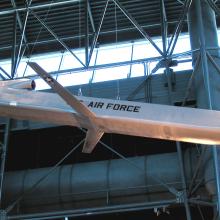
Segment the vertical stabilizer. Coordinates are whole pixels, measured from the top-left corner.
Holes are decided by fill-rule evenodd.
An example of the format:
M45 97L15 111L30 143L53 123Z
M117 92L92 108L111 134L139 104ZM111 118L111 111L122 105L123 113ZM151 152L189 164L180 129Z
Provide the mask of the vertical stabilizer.
M104 132L100 131L96 125L95 120L96 115L85 105L82 103L72 94L60 84L48 73L36 63L32 62L28 63L35 72L53 89L61 98L79 114L83 116L82 119L86 121L89 126L86 136L86 139L83 148L83 152L86 153L91 153L94 148L101 138L104 133Z
M105 132L103 132L99 130L93 129L89 129L87 132L86 137L83 148L82 152L85 153L91 153L99 141L102 137L104 133Z

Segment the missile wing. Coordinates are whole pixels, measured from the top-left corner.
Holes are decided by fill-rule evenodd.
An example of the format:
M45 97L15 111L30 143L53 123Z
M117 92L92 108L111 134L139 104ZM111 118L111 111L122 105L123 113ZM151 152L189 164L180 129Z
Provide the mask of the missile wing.
M75 96L62 86L36 63L28 63L52 88L57 93L51 93L36 91L24 90L5 86L0 88L0 116L4 116L18 119L38 121L53 123L57 124L74 126L87 129L87 134L83 149L84 152L90 153L94 148L104 133L114 133L161 139L213 145L214 144L220 144L220 111L198 109L163 105L116 100L87 97L81 96L79 97Z

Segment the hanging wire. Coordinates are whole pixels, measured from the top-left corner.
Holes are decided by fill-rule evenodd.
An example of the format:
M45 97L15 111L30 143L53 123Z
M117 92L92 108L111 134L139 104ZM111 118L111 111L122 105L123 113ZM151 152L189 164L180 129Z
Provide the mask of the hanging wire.
M96 47L96 53L95 57L94 66L96 66L98 57L99 47ZM96 71L97 70L93 69L91 79L90 77L89 83L91 84L93 81Z
M146 66L147 70L147 79L148 91L147 89L148 93L148 103L151 103L152 101L152 87L151 82L152 76L151 78L152 75L149 70L149 63L145 64L148 66Z
M117 49L118 37L118 30L117 15L117 7L115 3L114 4L114 11L115 25L115 39L116 47ZM120 87L119 80L118 78L116 82L117 84L117 94L116 99L119 100L120 100Z
M23 56L27 47L28 47L27 42L25 42L25 46L22 52L22 49L23 41L25 41L26 37L25 38L25 33L28 20L29 14L30 10L29 12L29 7L31 6L32 2L32 0L27 0L25 1L26 5L26 13L24 17L23 26L21 32L21 37L18 50L17 53L17 57L15 61L15 66L14 66L12 74L14 75L12 77L13 79L15 75L17 78L17 70L19 66L21 59ZM16 39L15 42L13 43L16 43Z
M85 140L85 138L82 140L75 146L60 160L52 167L37 181L21 195L6 208L6 212L9 213L15 206L16 205L27 196L34 191L39 184L46 179L47 179L48 176L55 171L58 167L59 166L74 152L78 149Z
M120 87L119 80L117 80L117 95L116 99L119 100L120 100Z
M82 92L81 86L78 90L77 96L82 96L83 95Z
M114 6L114 12L115 26L115 38L116 46L117 48L118 36L118 29L117 16L117 8L116 4L114 4L115 8Z
M24 71L23 76L24 77L27 71L28 64L31 59L31 56L36 46L38 40L42 31L43 27L44 26L41 26L39 31L35 40L32 48L31 49L30 53L28 55L28 61L26 62L26 66ZM55 0L51 0L47 11L43 19L44 22L47 20L49 13L51 9L52 4L54 1ZM28 3L27 0L26 1L26 3Z
M81 46L81 1L79 1L79 8L78 6L79 10L79 18L78 16L79 21L78 19L79 25L79 49Z
M128 72L127 78L130 78L132 73L132 67L133 67L132 63L133 59L134 47L134 41L130 42L132 43L131 52L131 56L130 61L131 61L129 73Z
M62 67L64 56L65 52L63 51L61 51L61 55L62 53L61 57L58 69L58 73ZM59 75L57 72L56 76L56 80L57 80Z

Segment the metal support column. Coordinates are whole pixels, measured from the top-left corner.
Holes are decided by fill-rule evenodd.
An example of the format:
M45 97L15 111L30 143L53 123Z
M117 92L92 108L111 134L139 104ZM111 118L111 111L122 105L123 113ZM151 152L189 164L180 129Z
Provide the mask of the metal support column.
M171 80L170 73L172 69L169 68L168 60L168 56L172 54L176 44L182 25L183 20L190 6L190 0L186 1L185 2L183 12L180 20L177 26L176 31L174 34L172 39L167 50L167 23L165 7L163 0L161 0L160 4L161 10L161 20L162 26L161 30L162 34L163 52L163 56L165 61L165 66L166 68L164 72L166 76L168 87L168 96L170 104L173 105L172 90L172 85ZM191 220L192 219L191 214L189 203L189 201L187 191L186 179L183 160L183 155L181 146L180 142L176 142L176 146L178 155L180 169L182 186L182 190L180 198L181 198L185 208L186 218L187 220Z
M192 219L191 216L190 208L188 200L189 200L188 197L187 190L186 179L184 169L183 158L182 154L182 150L180 142L176 142L176 146L178 154L179 163L181 175L182 188L182 192L181 196L180 196L185 207L186 214L186 218L187 220L191 220ZM168 85L168 95L170 104L173 105L172 92L172 88L171 81L169 75L170 68L167 66L166 65L165 73Z
M194 0L190 9L188 18L188 22L190 37L191 45L192 49L200 48L201 58L201 63L198 68L198 73L196 73L194 82L195 82L196 93L197 101L197 106L200 108L206 108L220 110L219 94L220 82L220 77L217 70L212 66L211 62L207 58L207 54L206 50L210 47L218 47L218 43L217 30L214 11L211 8L206 1ZM213 146L212 150L209 153L212 155L214 167L216 184L217 215L217 219L220 219L220 189L219 168L218 166L219 158L216 146ZM214 56L217 62L220 62L218 50L209 51L213 57ZM199 52L193 52L193 67L195 64L196 60L199 56Z
M9 118L6 123L5 128L4 138L3 142L1 146L1 160L0 177L0 208L2 208L2 202L1 204L2 199L2 195L3 183L5 168L6 159L6 155L8 146L9 139L10 129L11 120Z
M12 60L11 64L12 62L11 69L11 76L12 78L15 74L16 62L16 50L17 46L16 48L17 36L17 15L18 14L14 13L14 18L13 33L13 41L12 48L13 46L11 57L12 59L11 62Z
M209 64L207 59L206 48L206 43L204 35L205 32L203 28L204 26L203 18L202 13L202 8L204 11L204 4L202 5L200 1L196 0L196 11L198 18L198 26L200 42L200 46L202 63L202 69L204 84L205 89L207 97L207 106L209 109L213 109L213 102L215 102L218 100L213 100L213 96L212 93L213 89L211 89L210 80L210 75L211 71L209 72L211 66ZM218 153L216 147L217 146L213 146L212 152L213 158L215 175L216 179L216 190L217 198L216 196L217 202L217 206L218 218L216 219L220 219L220 187L219 170L218 161L219 163ZM208 4L207 7L209 7Z
M7 218L7 214L4 210L0 210L0 220L6 220Z
M180 142L176 142L177 149L179 162L180 167L181 179L182 183L183 197L183 201L185 208L186 212L186 216L187 220L191 220L192 219L191 216L190 207L188 201L187 188L185 174L183 159L183 156Z

